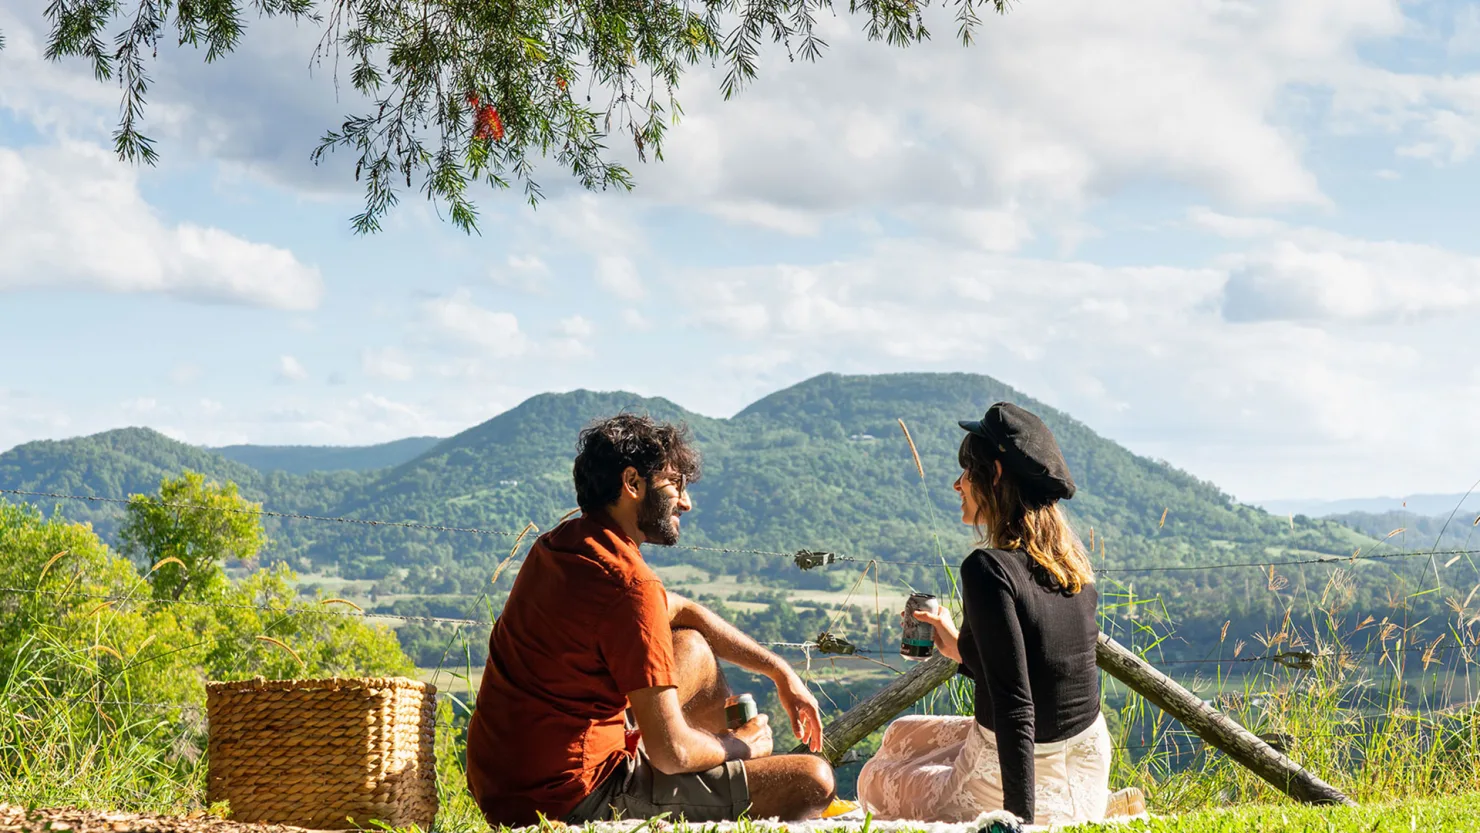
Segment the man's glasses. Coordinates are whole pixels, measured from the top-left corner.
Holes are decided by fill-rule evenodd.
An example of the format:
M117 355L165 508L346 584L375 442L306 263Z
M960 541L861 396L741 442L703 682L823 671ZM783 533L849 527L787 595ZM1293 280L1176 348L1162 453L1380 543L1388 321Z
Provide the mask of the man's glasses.
M687 483L687 478L685 474L676 474L662 473L657 476L665 478L665 482L673 484L676 488L676 491L679 496L685 495Z

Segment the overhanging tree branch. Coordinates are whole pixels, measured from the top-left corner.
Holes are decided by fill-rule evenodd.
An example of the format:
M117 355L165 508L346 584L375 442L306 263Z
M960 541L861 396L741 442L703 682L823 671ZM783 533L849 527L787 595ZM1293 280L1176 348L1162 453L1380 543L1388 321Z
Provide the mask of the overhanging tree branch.
M702 62L726 67L720 90L728 100L758 75L760 51L766 40L783 45L789 59L818 60L827 44L814 32L819 11L835 11L832 0L250 0L260 17L282 17L323 27L314 61L330 60L349 59L348 82L372 104L371 113L348 115L338 129L326 132L310 156L318 164L336 150L355 155L354 177L365 185L364 210L350 221L358 233L376 232L405 189L419 189L456 226L469 234L477 230L477 210L467 191L478 182L500 190L518 183L532 206L543 197L533 172L536 158L550 158L589 191L634 187L630 170L613 160L607 143L614 134L628 136L639 160L660 159L667 128L683 113L675 94L684 71ZM49 25L46 58L83 57L99 81L117 78L122 90L120 119L113 138L120 159L155 164L157 146L141 129L150 80L146 69L171 25L179 44L205 49L204 60L212 63L236 49L245 31L242 0L52 0L45 11ZM866 37L902 47L930 38L922 15L932 0L848 0L847 14L863 18ZM1005 13L1008 0L940 0L954 7L960 42L970 45L981 3Z

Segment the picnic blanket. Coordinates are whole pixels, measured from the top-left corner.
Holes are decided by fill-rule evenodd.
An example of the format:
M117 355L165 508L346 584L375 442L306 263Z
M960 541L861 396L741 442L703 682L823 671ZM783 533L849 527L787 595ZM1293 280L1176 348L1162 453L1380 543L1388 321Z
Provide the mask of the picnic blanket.
M983 813L974 820L966 823L948 823L901 820L882 821L877 819L868 819L861 809L830 818L796 822L784 822L774 819L753 820L746 823L748 830L769 833L824 833L828 831L862 831L867 820L869 833L1050 833L1073 825L1025 825L1012 813L1001 810ZM586 825L581 829L590 833L631 833L641 828L671 832L677 825L668 821L626 820L617 822L599 822ZM741 824L737 822L693 824L690 829L704 833L741 833ZM1100 828L1110 829L1130 821L1145 819L1149 816L1145 813L1135 816L1116 817L1099 823ZM536 828L523 828L532 833Z

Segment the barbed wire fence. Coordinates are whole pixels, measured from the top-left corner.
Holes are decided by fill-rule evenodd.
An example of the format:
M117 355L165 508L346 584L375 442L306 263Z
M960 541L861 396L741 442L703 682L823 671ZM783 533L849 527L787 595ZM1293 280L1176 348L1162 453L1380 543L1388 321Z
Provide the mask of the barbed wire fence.
M851 659L874 663L899 674L903 671L884 660L899 657L895 652L858 645L830 631L871 569L877 585L879 565L945 567L942 560L888 559L806 548L789 551L679 544L670 549L787 560L801 572L843 564L862 565L862 571L828 625L817 637L809 640L760 642L767 648L801 653L809 673L815 658L831 663ZM0 586L0 594L46 595L91 600L99 605L159 604L252 610L277 616L322 615L453 628L432 679L446 672L447 655L458 638L468 639L467 629L492 627L493 619L401 614L364 609L345 599L329 598L287 607L185 599L163 599L7 586ZM1396 645L1360 650L1275 650L1256 655L1191 659L1159 659L1153 664L1173 666L1244 666L1266 663L1296 672L1313 670L1322 660L1344 661L1356 657L1395 657L1421 653L1425 663L1458 650L1468 659L1480 646L1480 640L1463 642L1457 637L1448 644ZM506 565L516 559L533 523L519 531L278 511L255 507L228 507L163 501L145 496L153 506L254 515L265 518L507 538L515 539L515 546L492 576L495 583ZM1244 561L1198 565L1179 564L1095 569L1096 574L1111 576L1242 569L1271 570L1284 567L1353 565L1362 562L1412 558L1457 558L1480 553L1480 549L1436 549L1364 553L1359 549L1347 556L1327 555L1296 559ZM127 506L136 499L59 492L0 488L0 495ZM1190 733L1162 732L1155 743L1115 746L1119 751L1140 751L1164 748L1168 742L1198 745L1203 742ZM166 710L203 711L195 704L106 699L95 704ZM460 700L453 691L438 692L470 711L475 694L470 674L455 679L467 678L467 700ZM476 607L489 598L490 584L472 605ZM876 610L879 644L883 646L883 626ZM821 684L808 674L808 682L821 690Z

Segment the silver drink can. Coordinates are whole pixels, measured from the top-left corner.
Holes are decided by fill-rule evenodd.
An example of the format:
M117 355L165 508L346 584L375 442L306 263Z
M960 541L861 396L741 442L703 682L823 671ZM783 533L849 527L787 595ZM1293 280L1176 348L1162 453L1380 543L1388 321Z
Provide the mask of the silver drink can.
M728 729L733 730L738 729L756 717L758 713L756 704L751 694L744 693L739 695L732 696L727 699L725 709Z
M919 621L913 615L915 611L936 611L939 607L939 600L933 594L913 593L908 599L905 606L905 617L900 651L900 655L907 660L918 661L931 657L934 650L934 627L928 623Z

